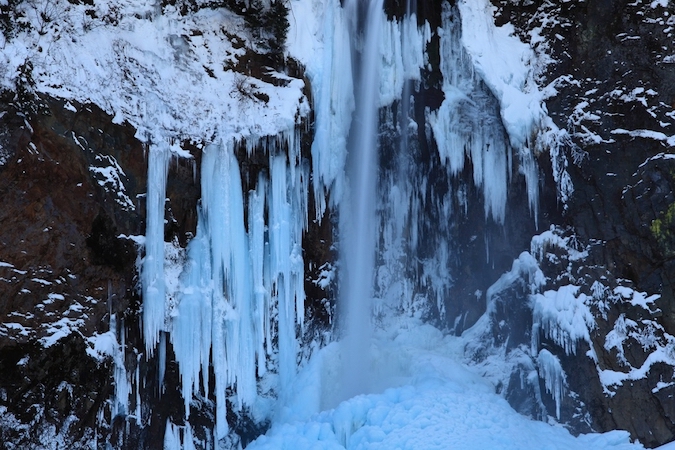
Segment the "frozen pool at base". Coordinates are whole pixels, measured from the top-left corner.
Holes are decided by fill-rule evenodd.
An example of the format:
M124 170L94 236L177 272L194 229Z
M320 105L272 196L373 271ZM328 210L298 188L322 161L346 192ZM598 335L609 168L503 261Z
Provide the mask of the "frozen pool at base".
M269 432L249 445L249 449L466 449L641 449L643 445L631 443L628 433L624 431L573 436L561 426L532 420L516 412L485 378L473 372L471 367L461 363L465 338L443 335L438 329L410 318L398 319L395 324L377 330L371 346L371 363L368 371L371 382L370 392L342 401L333 396L339 391L340 359L340 343L334 343L319 351L299 375L290 401L276 412L276 418Z

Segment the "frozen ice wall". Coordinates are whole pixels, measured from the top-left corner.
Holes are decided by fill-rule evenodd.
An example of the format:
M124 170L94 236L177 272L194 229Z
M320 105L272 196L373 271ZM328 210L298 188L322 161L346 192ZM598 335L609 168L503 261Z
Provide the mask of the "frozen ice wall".
M160 367L166 362L161 356L160 330L169 334L179 368L186 415L190 414L190 404L195 393L209 393L208 373L210 363L215 374L216 422L216 438L223 438L228 432L226 410L228 402L236 408L253 405L258 395L258 380L272 365L278 379L275 391L282 398L295 375L297 354L296 325L302 326L304 316L304 267L301 244L307 222L308 166L300 157L298 132L294 130L249 144L249 152L261 152L269 157L269 170L259 173L251 191L243 192L240 167L234 151L245 149L244 143L227 140L208 145L203 151L201 177L202 198L199 210L197 235L190 241L177 284L170 294L163 287L170 269L164 258L165 245L163 235L164 206L151 198L163 198L166 175L166 162L160 150L151 150L150 183L156 183L148 193L148 229L142 279L144 290L144 338L150 355L160 342Z

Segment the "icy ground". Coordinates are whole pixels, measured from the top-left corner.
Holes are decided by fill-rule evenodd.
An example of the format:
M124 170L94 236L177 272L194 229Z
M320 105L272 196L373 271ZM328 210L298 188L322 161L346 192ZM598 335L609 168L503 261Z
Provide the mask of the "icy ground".
M279 411L269 432L249 445L246 449L448 449L643 449L639 443L631 443L627 432L619 431L575 437L561 426L531 420L513 410L504 399L495 393L495 388L469 365L462 363L466 338L444 335L437 329L414 318L404 318L392 316L380 323L372 342L371 381L370 392L335 404L334 392L339 392L340 356L339 342L318 351L298 377L291 400Z

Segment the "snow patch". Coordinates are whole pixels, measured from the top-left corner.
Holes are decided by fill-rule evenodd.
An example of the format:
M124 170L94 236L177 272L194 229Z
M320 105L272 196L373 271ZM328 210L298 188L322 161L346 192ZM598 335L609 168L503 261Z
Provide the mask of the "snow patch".
M576 354L577 342L583 340L593 349L590 337L590 331L596 328L595 320L587 303L589 298L580 292L580 286L566 285L554 290L549 290L541 294L535 294L532 299L533 305L533 322L540 327L546 337L552 340L563 349L567 355Z

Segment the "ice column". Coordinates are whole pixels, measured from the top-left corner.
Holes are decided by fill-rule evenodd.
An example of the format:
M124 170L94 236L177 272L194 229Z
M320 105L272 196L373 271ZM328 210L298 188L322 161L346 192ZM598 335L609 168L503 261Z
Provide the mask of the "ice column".
M149 146L148 157L148 185L146 197L147 205L147 220L145 242L145 255L142 265L141 276L143 299L143 333L146 346L146 356L151 356L159 340L160 330L164 329L165 313L164 251L164 217L166 190L166 183L170 153L168 143L160 141Z
M326 198L329 191L333 202L338 202L342 196L343 186L343 175L347 150L347 140L354 103L349 34L346 25L345 15L337 0L330 0L325 3L323 26L323 40L324 46L320 65L308 65L308 74L313 89L315 122L315 134L312 146L313 186L317 220L322 218L326 208Z
M229 432L226 416L228 399L236 407L253 404L258 393L257 377L265 374L272 354L277 351L279 383L275 390L283 398L294 378L298 348L295 324L302 326L304 315L304 265L301 248L302 235L307 223L308 175L300 154L299 140L295 131L276 137L263 138L257 145L250 145L250 150L269 153L269 169L258 174L252 190L244 194L238 161L234 156L235 142L229 141L205 147L202 162L202 198L198 218L197 234L188 247L188 259L181 277L181 285L177 313L173 319L171 337L180 371L186 415L193 395L201 388L208 393L208 371L210 354L215 374L216 420L216 436L221 439ZM275 348L273 335L278 337ZM233 395L227 393L231 387Z

